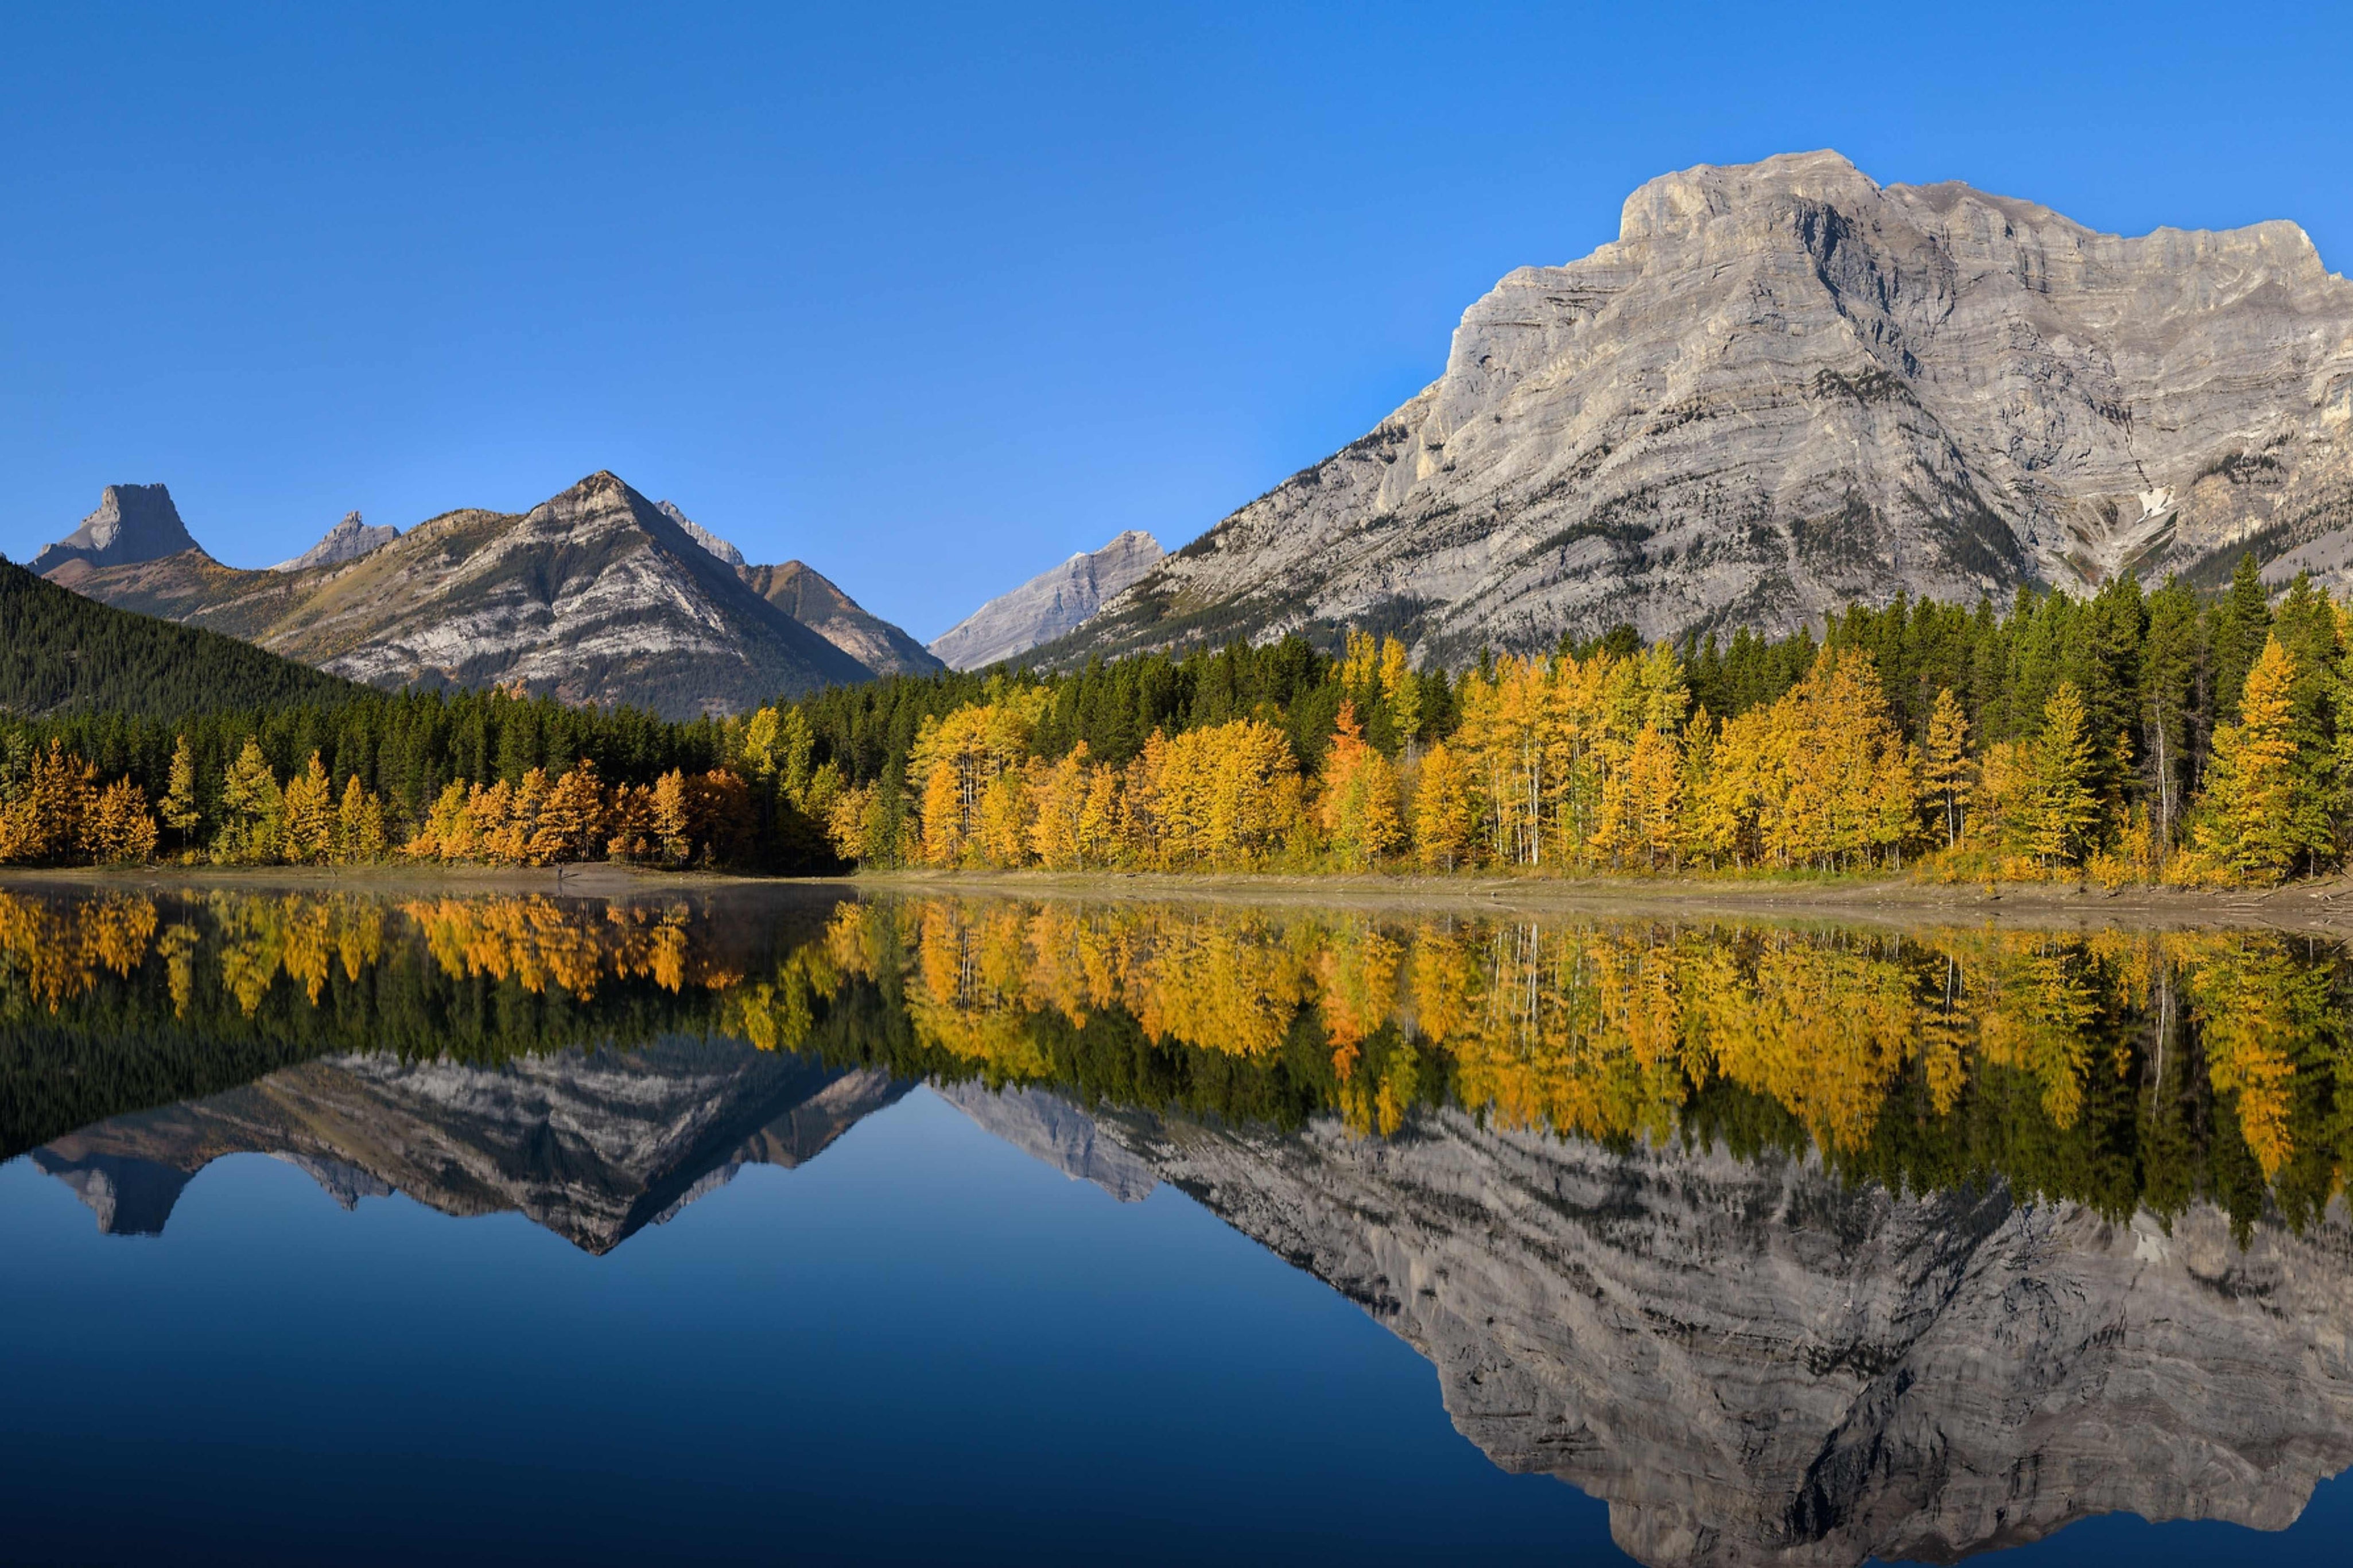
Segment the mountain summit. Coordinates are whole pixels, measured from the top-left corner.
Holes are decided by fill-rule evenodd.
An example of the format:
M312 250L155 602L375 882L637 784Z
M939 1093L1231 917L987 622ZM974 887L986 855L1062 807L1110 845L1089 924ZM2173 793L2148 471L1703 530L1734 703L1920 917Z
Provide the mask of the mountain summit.
M359 511L352 510L304 553L269 568L277 572L299 571L313 567L335 564L360 558L398 538L400 530L391 525L365 525Z
M1059 565L986 604L929 645L930 651L955 669L975 669L1018 656L1075 629L1093 616L1104 602L1123 591L1161 561L1164 552L1152 534L1127 530L1094 552L1076 553Z
M195 548L195 542L186 531L164 484L148 485L111 485L104 488L99 508L83 519L76 530L62 540L46 546L29 564L33 571L45 576L75 561L95 566L151 560Z
M2216 233L2162 228L2136 239L2098 233L2039 205L1953 184L1883 187L1827 151L1664 175L1625 202L1620 237L1577 263L1514 270L1463 314L1442 375L1365 437L1229 516L1110 603L1052 658L1351 624L1403 633L1424 652L1458 663L1482 645L1528 651L1629 621L1651 638L1739 624L1787 631L1851 600L1883 602L1899 590L1967 601L2032 582L2084 591L2118 574L2219 575L2244 550L2264 558L2353 523L2353 283L2328 272L2303 231L2286 221Z

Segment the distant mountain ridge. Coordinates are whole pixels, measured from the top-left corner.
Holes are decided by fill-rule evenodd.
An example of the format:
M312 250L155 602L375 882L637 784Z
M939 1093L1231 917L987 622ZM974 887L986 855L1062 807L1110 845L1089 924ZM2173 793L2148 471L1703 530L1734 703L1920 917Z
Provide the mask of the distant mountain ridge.
M1108 601L1158 564L1165 553L1152 534L1134 530L1123 531L1096 551L1079 553L1009 592L989 601L929 645L930 651L952 668L965 670L979 668L1022 654L1078 629Z
M2125 237L2098 233L2037 205L1952 184L1883 187L1827 151L1662 175L1629 196L1618 239L1576 263L1514 270L1463 314L1442 375L1357 441L1280 484L1177 552L1042 657L1064 664L1134 649L1358 626L1400 633L1422 653L1459 665L1482 647L1529 652L1627 622L1654 640L1709 627L1788 631L1851 601L1883 603L1900 590L1962 602L2037 583L2084 592L2121 573L2218 582L2242 550L2264 560L2353 526L2353 283L2331 273L2295 224Z
M393 525L364 525L359 511L351 510L316 543L301 554L269 568L273 571L287 572L335 564L361 557L395 541L400 531Z
M225 566L195 544L172 511L170 531L148 521L129 544L127 524L105 538L93 527L44 553L51 580L102 603L228 634L290 658L379 688L512 686L572 701L638 704L675 718L734 711L829 684L854 683L904 667L890 640L894 633L923 668L935 668L906 635L868 616L830 584L801 597L830 600L823 624L845 642L874 647L881 671L770 600L708 542L610 473L598 472L524 514L459 510L373 543L354 513L313 551L332 558L258 572Z

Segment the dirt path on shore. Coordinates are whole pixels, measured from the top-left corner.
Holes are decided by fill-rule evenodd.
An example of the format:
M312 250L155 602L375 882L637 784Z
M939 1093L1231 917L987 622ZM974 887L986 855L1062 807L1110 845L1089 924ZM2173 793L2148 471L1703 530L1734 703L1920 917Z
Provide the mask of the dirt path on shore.
M638 900L681 894L756 895L760 889L793 890L804 897L880 895L1006 896L1081 901L1183 901L1461 914L1509 912L1682 918L1714 915L1906 925L1960 922L2067 929L2236 926L2353 936L2353 876L2254 891L2061 884L1943 884L1900 878L1857 879L1464 876L901 870L831 878L746 877L593 863L562 868L412 867L230 868L163 866L0 870L0 885L161 891L201 888L411 896L508 893Z

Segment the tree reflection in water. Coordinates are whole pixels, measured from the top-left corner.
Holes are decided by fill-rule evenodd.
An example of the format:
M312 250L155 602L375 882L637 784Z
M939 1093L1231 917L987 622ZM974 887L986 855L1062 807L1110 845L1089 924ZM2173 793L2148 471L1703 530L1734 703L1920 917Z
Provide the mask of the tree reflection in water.
M692 898L617 902L513 895L406 899L216 889L199 893L0 893L0 1016L18 1058L63 1031L100 1044L134 1022L172 1025L151 1046L227 1040L291 1058L341 1048L482 1060L579 1044L635 1044L669 1032L723 1036L901 1076L1055 1088L1082 1100L1295 1127L1331 1115L1360 1137L1394 1137L1418 1108L1456 1105L1493 1126L1628 1145L1718 1144L1737 1154L1810 1150L1841 1176L1918 1193L2006 1181L2021 1195L2073 1198L2113 1219L2213 1200L2242 1228L2266 1209L2305 1224L2341 1189L2353 1136L2346 1002L2353 971L2343 944L2257 930L2054 931L1989 927L1874 928L1710 919L1394 917L1265 907L914 898L839 902L822 927L716 918ZM10 1152L62 1126L28 1112L46 1075L23 1058L12 1065ZM172 1088L168 1071L121 1085L132 1098ZM120 1110L79 1093L60 1114Z

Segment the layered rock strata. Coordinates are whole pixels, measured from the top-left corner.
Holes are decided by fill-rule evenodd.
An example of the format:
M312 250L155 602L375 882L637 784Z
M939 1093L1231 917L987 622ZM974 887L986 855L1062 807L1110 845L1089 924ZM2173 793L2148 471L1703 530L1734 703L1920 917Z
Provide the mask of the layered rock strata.
M1442 375L1365 437L1235 512L1133 585L1048 655L1060 663L1124 649L1353 625L1403 634L1422 651L1460 663L1481 645L1528 652L1626 621L1651 638L1743 625L1786 632L1850 601L1883 603L1900 590L1962 602L2031 582L2085 591L2121 573L2219 579L2245 550L2265 559L2353 522L2353 290L2292 222L2125 237L2096 232L2035 204L1949 184L1880 186L1832 152L1665 174L1627 199L1618 239L1574 264L1514 270L1462 316Z

